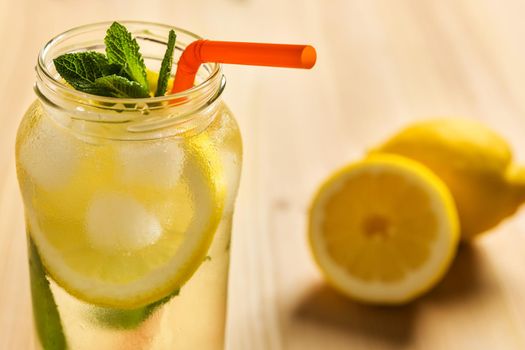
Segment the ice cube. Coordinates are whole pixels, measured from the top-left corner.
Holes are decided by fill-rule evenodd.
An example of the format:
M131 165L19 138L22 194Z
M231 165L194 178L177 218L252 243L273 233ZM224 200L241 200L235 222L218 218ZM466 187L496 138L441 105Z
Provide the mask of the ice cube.
M184 151L180 145L172 141L164 141L149 143L139 142L135 143L131 142L127 144L119 146L119 162L118 175L124 183L133 184L139 184L151 186L159 188L169 188L178 182L181 175L184 163Z
M78 147L76 144L79 141L63 127L59 125L48 116L42 116L32 130L20 148L20 162L22 166L36 184L50 190L56 189L64 185L71 178L78 163L77 151Z
M155 243L159 239L162 234L162 228L157 218L151 213L146 210L143 205L134 198L126 194L114 192L98 193L92 200L88 208L86 216L86 230L88 239L94 248L109 251L122 250L126 251L139 249Z

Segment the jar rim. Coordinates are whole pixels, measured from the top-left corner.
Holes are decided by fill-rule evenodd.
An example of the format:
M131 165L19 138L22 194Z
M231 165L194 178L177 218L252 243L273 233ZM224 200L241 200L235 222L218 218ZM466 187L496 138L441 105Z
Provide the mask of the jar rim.
M47 42L39 52L37 64L37 74L53 89L59 93L66 93L70 96L82 100L89 100L97 103L116 104L153 104L165 102L186 100L192 96L203 92L219 80L224 80L221 64L217 63L206 63L205 65L209 74L203 81L186 90L172 94L161 96L141 98L125 98L111 97L95 95L74 89L68 86L63 82L55 77L50 71L46 63L49 58L48 55L50 50L68 38L78 35L86 31L103 28L108 28L115 21L104 21L79 26L72 28L57 35ZM187 30L166 24L146 21L123 20L118 22L124 25L135 25L168 30L172 29L178 34L184 34L196 40L203 38ZM184 43L181 45L177 43L176 48L184 48L190 43ZM224 87L224 81L222 81L219 93L218 96Z
M113 22L105 21L76 27L59 34L46 43L39 54L36 70L37 79L34 90L44 105L49 107L49 111L60 111L47 114L63 126L83 135L119 140L155 139L180 135L189 135L205 129L214 119L225 84L225 80L220 63L207 63L201 64L194 87L182 92L163 96L142 98L122 98L99 96L76 90L65 83L60 77L51 59L64 53L91 50L101 51L105 49L104 34ZM186 30L164 24L141 21L118 21L126 26L139 43L145 61L160 63L167 45L169 29L175 30L178 39L175 48L178 56L192 42L201 38Z

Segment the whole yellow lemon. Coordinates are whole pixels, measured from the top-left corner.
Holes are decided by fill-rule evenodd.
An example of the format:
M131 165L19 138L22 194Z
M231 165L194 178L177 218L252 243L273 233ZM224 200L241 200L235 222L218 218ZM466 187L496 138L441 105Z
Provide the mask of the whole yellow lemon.
M388 140L381 146L371 151L371 153L388 153L402 155L422 163L435 173L448 187L452 194L459 214L462 240L469 240L481 233L495 226L505 218L513 214L525 199L525 169L513 163L512 151L506 141L492 130L480 123L472 120L447 118L430 120L416 123L405 128Z

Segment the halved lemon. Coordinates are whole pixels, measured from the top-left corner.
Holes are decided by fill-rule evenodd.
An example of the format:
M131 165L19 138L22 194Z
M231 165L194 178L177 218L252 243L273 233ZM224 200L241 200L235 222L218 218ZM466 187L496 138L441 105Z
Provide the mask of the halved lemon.
M35 186L33 199L28 207L27 215L30 234L45 267L50 276L69 293L82 300L96 305L126 309L136 308L152 303L181 288L197 269L206 255L222 216L226 194L225 180L219 154L209 136L204 133L190 138L181 144L179 153L171 151L174 157L184 157L179 174L173 169L175 184L160 184L167 187L159 188L159 183L153 181L159 169L144 169L152 172L152 181L145 181L142 173L137 175L135 183L132 176L122 182L122 165L135 159L118 160L121 145L96 147L87 151L71 179L62 188L51 191ZM154 144L151 156L157 155L165 148ZM162 171L172 171L170 167L165 167Z
M309 236L311 248L316 261L329 282L337 289L348 296L365 302L383 304L397 304L410 301L431 288L443 277L455 255L459 236L458 220L453 200L447 188L433 173L421 164L400 156L378 155L347 166L334 173L319 189L310 208L309 225Z

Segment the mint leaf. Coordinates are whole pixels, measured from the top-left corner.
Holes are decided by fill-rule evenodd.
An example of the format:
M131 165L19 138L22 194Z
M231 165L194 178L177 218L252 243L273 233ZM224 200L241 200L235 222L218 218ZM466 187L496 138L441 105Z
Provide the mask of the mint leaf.
M81 91L85 91L85 89L93 84L95 80L106 75L115 74L119 73L121 69L118 65L110 64L108 60L103 54L92 51L88 51L86 52L70 53L62 55L54 59L53 61L58 73L62 76L62 78L74 88Z
M123 98L145 98L150 96L149 92L145 65L137 43L125 27L115 21L107 31L105 39L106 47L106 55L92 51L65 54L54 59L55 67L64 80L77 90L96 95ZM173 51L174 39L170 39L171 51ZM168 56L166 60L170 63L172 59ZM169 79L170 68L167 72Z
M115 74L98 78L97 78L91 86L86 87L84 91L101 96L108 96L120 98L138 98L149 97L149 93L138 83L121 76Z
M130 32L122 25L116 22L114 22L106 32L106 36L104 40L106 45L106 53L109 63L117 64L123 67L123 71L134 81L141 85L144 90L148 91L148 85L146 73L146 68L142 56L139 51L139 46L136 40L132 37Z
M29 260L32 306L37 333L42 347L47 350L63 350L67 349L67 344L62 325L58 309L49 285L44 268L40 259L37 249L32 240L28 237L29 253Z
M94 318L93 321L103 326L113 329L133 329L139 326L152 315L154 314L157 309L179 294L180 289L177 289L167 296L151 304L135 309L125 309L109 308L95 307L93 314Z
M170 29L167 47L166 51L161 64L161 68L159 72L159 75L157 83L157 88L154 96L162 96L166 93L168 82L171 72L173 61L173 55L176 39L176 35L174 31Z
M87 52L71 53L60 56L54 60L55 67L60 75L72 86L77 90L100 96L120 97L121 98L149 97L149 93L139 83L129 80L119 64L110 64L108 60L103 54L97 52L89 51ZM122 74L122 76L116 74Z

